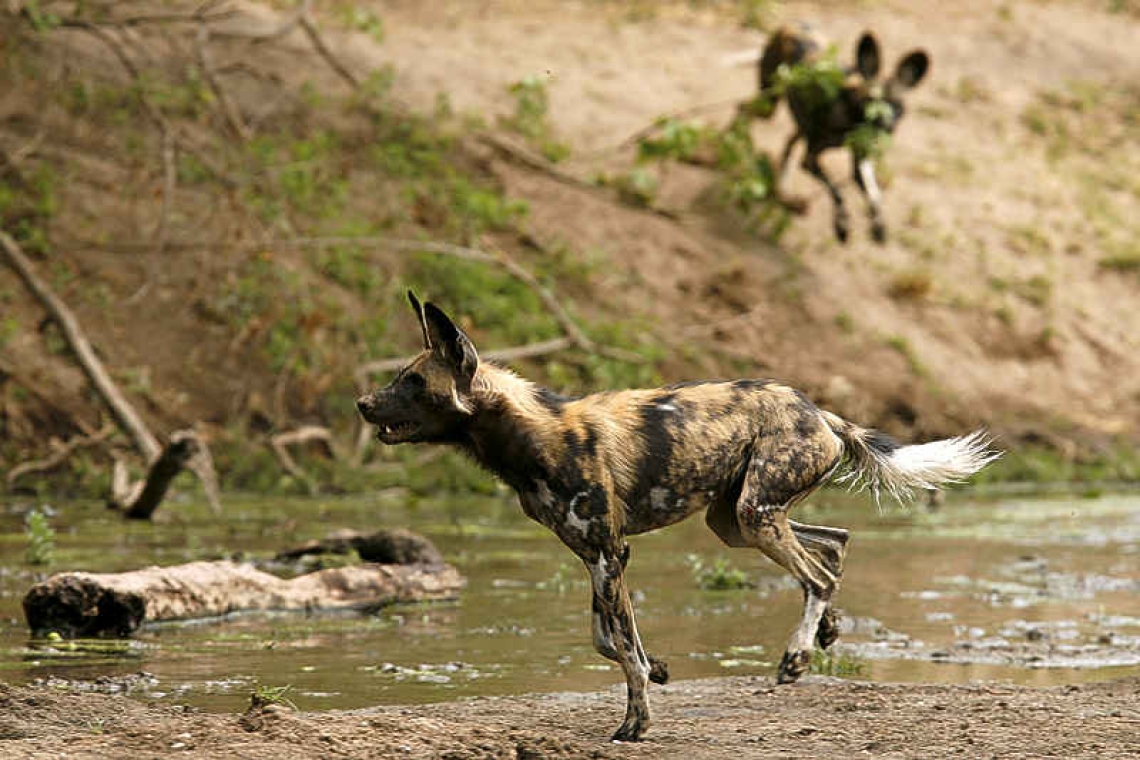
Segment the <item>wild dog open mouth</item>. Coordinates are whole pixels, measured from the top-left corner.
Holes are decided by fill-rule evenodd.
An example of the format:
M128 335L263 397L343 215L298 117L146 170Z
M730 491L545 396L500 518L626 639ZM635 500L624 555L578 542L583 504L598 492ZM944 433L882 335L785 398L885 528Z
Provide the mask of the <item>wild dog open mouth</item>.
M419 427L416 423L409 421L405 422L386 424L377 424L377 434L378 438L395 438L407 436L414 432Z

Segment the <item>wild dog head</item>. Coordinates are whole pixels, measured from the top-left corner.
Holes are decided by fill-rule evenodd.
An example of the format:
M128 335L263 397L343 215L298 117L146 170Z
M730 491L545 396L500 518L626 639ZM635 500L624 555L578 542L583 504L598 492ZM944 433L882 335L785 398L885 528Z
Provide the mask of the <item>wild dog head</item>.
M447 442L459 439L472 415L471 387L479 362L475 346L457 325L441 310L432 303L421 304L412 292L408 290L408 297L421 327L424 347L422 352L400 371L386 387L357 399L356 405L364 419L377 427L377 439L388 445L411 442Z
M892 132L905 112L903 97L921 82L929 69L929 55L921 49L913 50L901 58L891 78L882 83L879 79L881 55L879 43L870 31L864 33L857 44L854 70L859 76L844 89L849 109L849 131L861 125L867 125L886 132Z

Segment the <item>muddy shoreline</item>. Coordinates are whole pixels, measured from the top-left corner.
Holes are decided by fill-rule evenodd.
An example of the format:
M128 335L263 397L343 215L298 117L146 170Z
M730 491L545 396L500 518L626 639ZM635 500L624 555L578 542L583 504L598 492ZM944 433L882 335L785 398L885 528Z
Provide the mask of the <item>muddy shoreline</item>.
M937 684L883 684L810 676L792 687L776 687L770 677L734 677L684 681L653 689L654 723L645 741L635 744L615 744L607 738L619 721L622 701L620 690L481 698L419 706L383 706L351 711L303 712L276 705L245 715L207 713L175 705L146 703L122 696L84 693L68 688L0 686L0 755L29 758L185 757L220 758L276 757L280 760L315 757L390 758L589 758L892 757L1125 757L1140 751L1140 678L1041 689L991 683L956 686Z

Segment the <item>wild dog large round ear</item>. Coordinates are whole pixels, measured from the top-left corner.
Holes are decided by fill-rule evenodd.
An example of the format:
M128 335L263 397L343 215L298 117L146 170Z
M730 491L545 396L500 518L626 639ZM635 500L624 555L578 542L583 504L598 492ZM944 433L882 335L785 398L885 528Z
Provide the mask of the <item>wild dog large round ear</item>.
M431 349L432 347L427 323L425 319L424 310L420 302L411 289L408 289L407 296L410 303L417 316L422 332L423 341L425 349Z
M468 381L473 377L478 366L478 356L474 345L461 329L440 309L430 302L423 307L432 346L443 352L445 358L449 360L457 377Z
M899 63L894 74L893 83L905 89L911 89L921 82L928 72L930 64L929 55L923 50L916 50L907 54Z
M857 45L856 58L857 69L864 79L868 81L872 80L878 76L880 68L880 49L876 37L868 30L861 37Z

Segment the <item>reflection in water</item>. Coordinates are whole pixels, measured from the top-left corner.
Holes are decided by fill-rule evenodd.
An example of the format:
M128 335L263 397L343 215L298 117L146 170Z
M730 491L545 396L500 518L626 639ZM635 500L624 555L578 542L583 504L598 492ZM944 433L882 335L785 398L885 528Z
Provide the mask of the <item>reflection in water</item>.
M223 621L150 627L129 643L39 642L29 648L19 602L35 577L23 563L22 516L8 513L0 552L0 679L19 682L42 678L78 678L97 686L189 702L213 710L239 710L254 684L290 685L302 709L347 708L373 704L444 700L468 695L605 688L622 680L619 672L595 654L590 643L587 576L568 551L504 497L408 505L368 497L322 500L231 498L220 522L202 504L181 504L158 525L125 524L94 503L59 506L57 559L53 569L111 571L237 555L260 560L289 545L344 527L408 526L429 536L470 579L461 599L451 603L393 608L376 615L236 615ZM939 512L888 508L880 514L867 499L827 490L797 512L808 521L853 528L853 539L839 604L847 616L836 659L824 665L839 675L880 680L962 681L995 678L1042 685L1103 678L1140 670L1140 553L1140 497L1112 495L1092 500L1065 499L976 501L953 496ZM800 611L800 592L785 574L755 551L727 549L697 519L633 540L629 575L644 641L651 652L667 660L674 679L749 673L770 674ZM755 589L702 591L693 575L692 553L712 563L721 556L746 572Z

